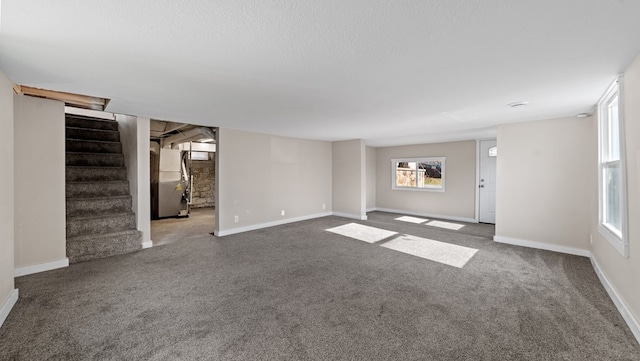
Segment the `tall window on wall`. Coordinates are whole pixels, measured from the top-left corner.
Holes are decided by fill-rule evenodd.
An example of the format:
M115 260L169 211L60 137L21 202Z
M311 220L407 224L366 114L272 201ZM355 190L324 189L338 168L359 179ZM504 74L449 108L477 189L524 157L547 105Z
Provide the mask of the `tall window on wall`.
M609 88L598 103L599 165L599 232L615 246L624 256L628 256L627 221L626 194L626 178L624 152L622 77L620 76Z

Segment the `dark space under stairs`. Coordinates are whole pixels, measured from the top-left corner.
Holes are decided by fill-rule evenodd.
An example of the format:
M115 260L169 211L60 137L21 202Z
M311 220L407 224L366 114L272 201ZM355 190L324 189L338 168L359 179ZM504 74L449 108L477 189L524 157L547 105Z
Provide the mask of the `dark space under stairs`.
M132 208L132 203L117 122L113 120L107 120L67 114L66 122L66 238L67 256L71 263L79 262L132 252L141 249L142 233L136 229L136 218Z

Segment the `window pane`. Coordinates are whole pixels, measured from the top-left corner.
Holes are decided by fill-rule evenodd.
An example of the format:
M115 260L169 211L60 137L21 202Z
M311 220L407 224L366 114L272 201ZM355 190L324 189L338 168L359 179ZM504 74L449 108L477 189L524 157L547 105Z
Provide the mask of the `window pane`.
M416 162L398 162L396 165L396 187L416 187Z
M419 167L422 172L419 175L418 186L422 188L442 188L442 161L431 161L429 162L423 162L419 163Z
M192 151L191 154L191 159L194 160L209 160L209 154L208 152Z
M609 144L609 155L606 157L608 161L620 160L620 139L619 122L618 103L617 98L609 104L609 132L608 136Z
M621 219L621 171L620 164L615 165L605 165L603 177L604 179L604 189L603 191L605 200L604 205L604 223L621 235L622 222Z

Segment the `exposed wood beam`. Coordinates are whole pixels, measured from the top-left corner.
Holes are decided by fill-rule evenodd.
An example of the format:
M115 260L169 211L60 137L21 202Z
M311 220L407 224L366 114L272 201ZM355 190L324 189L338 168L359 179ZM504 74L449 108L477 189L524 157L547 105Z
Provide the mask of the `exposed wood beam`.
M20 94L54 100L63 101L66 105L89 109L103 111L108 101L108 99L83 95L71 93L61 92L30 87L18 85L13 87L16 92L16 86L21 91L16 93Z
M13 89L16 94L20 94L20 95L22 94L22 90L20 85L16 84L14 84L13 87Z

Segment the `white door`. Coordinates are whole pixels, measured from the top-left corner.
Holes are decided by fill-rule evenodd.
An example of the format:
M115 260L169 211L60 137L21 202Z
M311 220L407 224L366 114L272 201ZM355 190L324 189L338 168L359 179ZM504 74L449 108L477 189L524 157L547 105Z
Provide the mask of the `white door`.
M496 140L485 140L480 141L479 188L479 221L485 223L490 223L495 224L496 212L496 176L497 144Z

